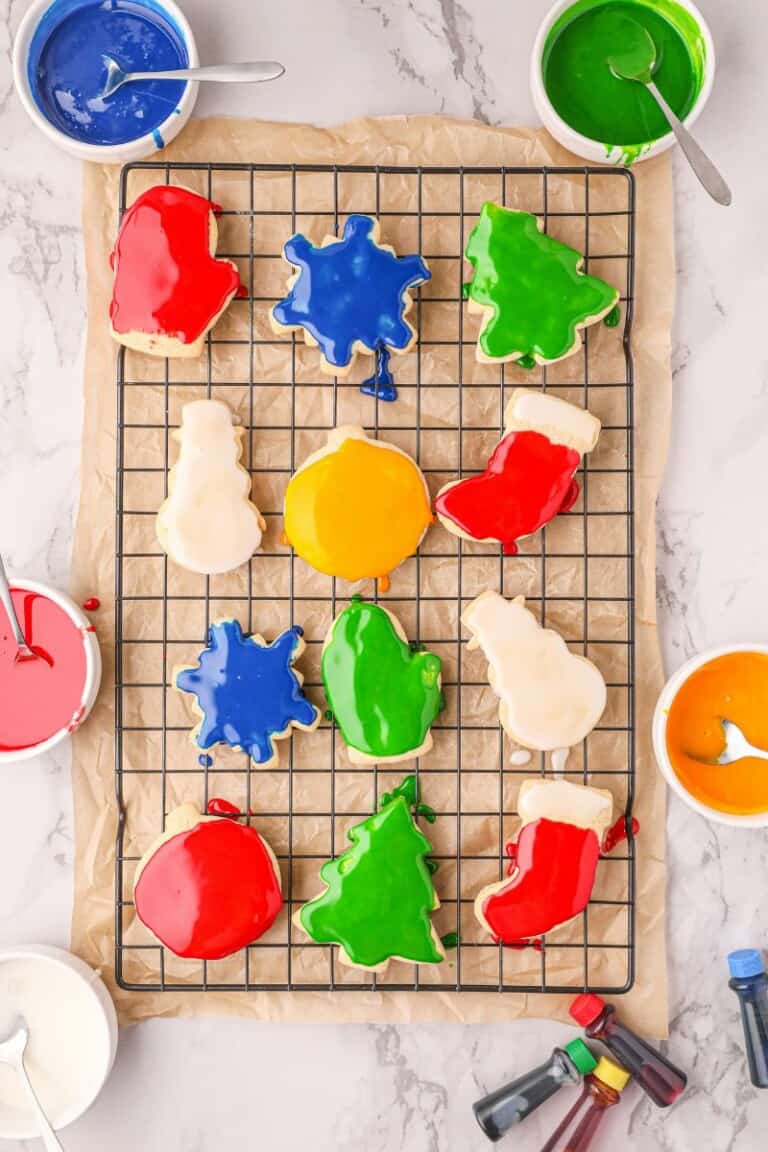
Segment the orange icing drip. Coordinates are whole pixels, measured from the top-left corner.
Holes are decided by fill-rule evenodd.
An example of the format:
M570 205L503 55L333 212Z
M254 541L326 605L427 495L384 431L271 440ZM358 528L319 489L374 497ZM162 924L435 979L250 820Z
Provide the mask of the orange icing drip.
M352 437L344 440L338 448L296 473L288 484L285 503L285 531L296 553L320 572L353 581L368 578L384 578L417 549L422 536L431 522L431 511L422 475L410 458L387 446Z
M738 725L752 745L768 749L768 655L752 652L738 652L716 658L695 671L684 683L673 700L667 720L666 739L668 753L675 772L688 791L701 802L717 810L742 815L768 811L768 766L752 756L722 767L703 764L694 758L715 758L723 751L725 743L719 718L728 718Z

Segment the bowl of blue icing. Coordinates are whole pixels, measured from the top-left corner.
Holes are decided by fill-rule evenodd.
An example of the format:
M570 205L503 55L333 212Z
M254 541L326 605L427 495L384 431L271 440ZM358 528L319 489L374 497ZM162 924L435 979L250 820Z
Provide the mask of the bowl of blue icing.
M142 159L168 144L187 123L196 102L198 83L184 81L139 81L128 83L105 100L102 96L107 70L102 55L112 56L126 72L164 70L196 66L199 62L192 30L174 0L64 0L34 0L22 21L13 49L14 82L24 107L37 126L58 145L79 158L102 163L125 163Z

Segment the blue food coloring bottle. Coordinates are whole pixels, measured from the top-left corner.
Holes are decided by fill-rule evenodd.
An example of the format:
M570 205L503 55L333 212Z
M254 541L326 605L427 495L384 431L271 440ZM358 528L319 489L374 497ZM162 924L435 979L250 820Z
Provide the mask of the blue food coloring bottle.
M727 956L731 976L729 987L738 994L751 1080L756 1087L768 1089L768 978L760 952L754 949L745 949L732 952Z

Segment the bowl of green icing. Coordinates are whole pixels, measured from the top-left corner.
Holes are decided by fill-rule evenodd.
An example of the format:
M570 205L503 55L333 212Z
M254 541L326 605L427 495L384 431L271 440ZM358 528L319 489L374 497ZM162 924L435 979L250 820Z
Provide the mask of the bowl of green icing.
M697 7L686 0L558 0L545 18L536 37L531 62L531 87L534 104L545 126L564 147L590 161L627 165L663 152L675 142L662 111L642 84L620 78L611 70L610 58L629 58L651 38L656 49L653 80L681 120L690 126L702 111L713 85L716 56L709 28Z

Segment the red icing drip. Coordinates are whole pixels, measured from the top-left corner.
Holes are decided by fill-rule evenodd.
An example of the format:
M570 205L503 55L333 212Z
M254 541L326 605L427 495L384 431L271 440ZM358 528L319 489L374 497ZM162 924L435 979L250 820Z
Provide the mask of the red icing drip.
M236 297L239 299L247 299L249 295L248 287L241 282L236 292Z
M46 597L27 590L12 589L12 599L26 640L39 659L20 661L16 659L17 649L4 608L0 605L0 751L20 750L38 745L63 729L71 730L83 715L82 699L86 677L86 654L80 628L58 604Z
M484 901L483 914L493 935L505 944L527 943L576 916L586 907L591 893L600 852L598 838L593 830L544 818L523 826L517 841L515 863L510 865L511 880Z
M628 839L626 825L626 817L622 815L617 820L613 826L606 832L602 847L602 852L606 854L613 850L617 845ZM633 817L631 821L632 832L633 838L638 835L640 828L639 821Z
M134 898L138 917L177 956L200 959L217 959L231 954L259 938L273 923L282 906L280 887L270 854L256 831L232 819L198 823L194 828L176 835L159 847L146 864L136 885Z
M435 506L439 514L452 521L464 533L476 540L495 539L502 542L505 554L514 555L517 551L516 541L521 537L532 534L560 513L569 509L578 497L579 488L573 477L581 458L576 450L552 442L539 432L527 430L509 432L495 448L482 475L462 480L437 496Z
M212 798L208 801L207 808L207 814L213 816L241 816L241 810L236 806L227 800L220 798Z
M113 329L119 333L137 332L175 337L184 343L192 343L203 334L237 291L240 284L239 272L229 261L216 259L210 255L209 232L209 214L216 206L206 199L181 188L156 186L137 199L124 215L113 255L115 276L110 314Z
M84 610L89 612L96 611L100 608L101 604L100 600L95 597L90 597L84 601L82 606Z

